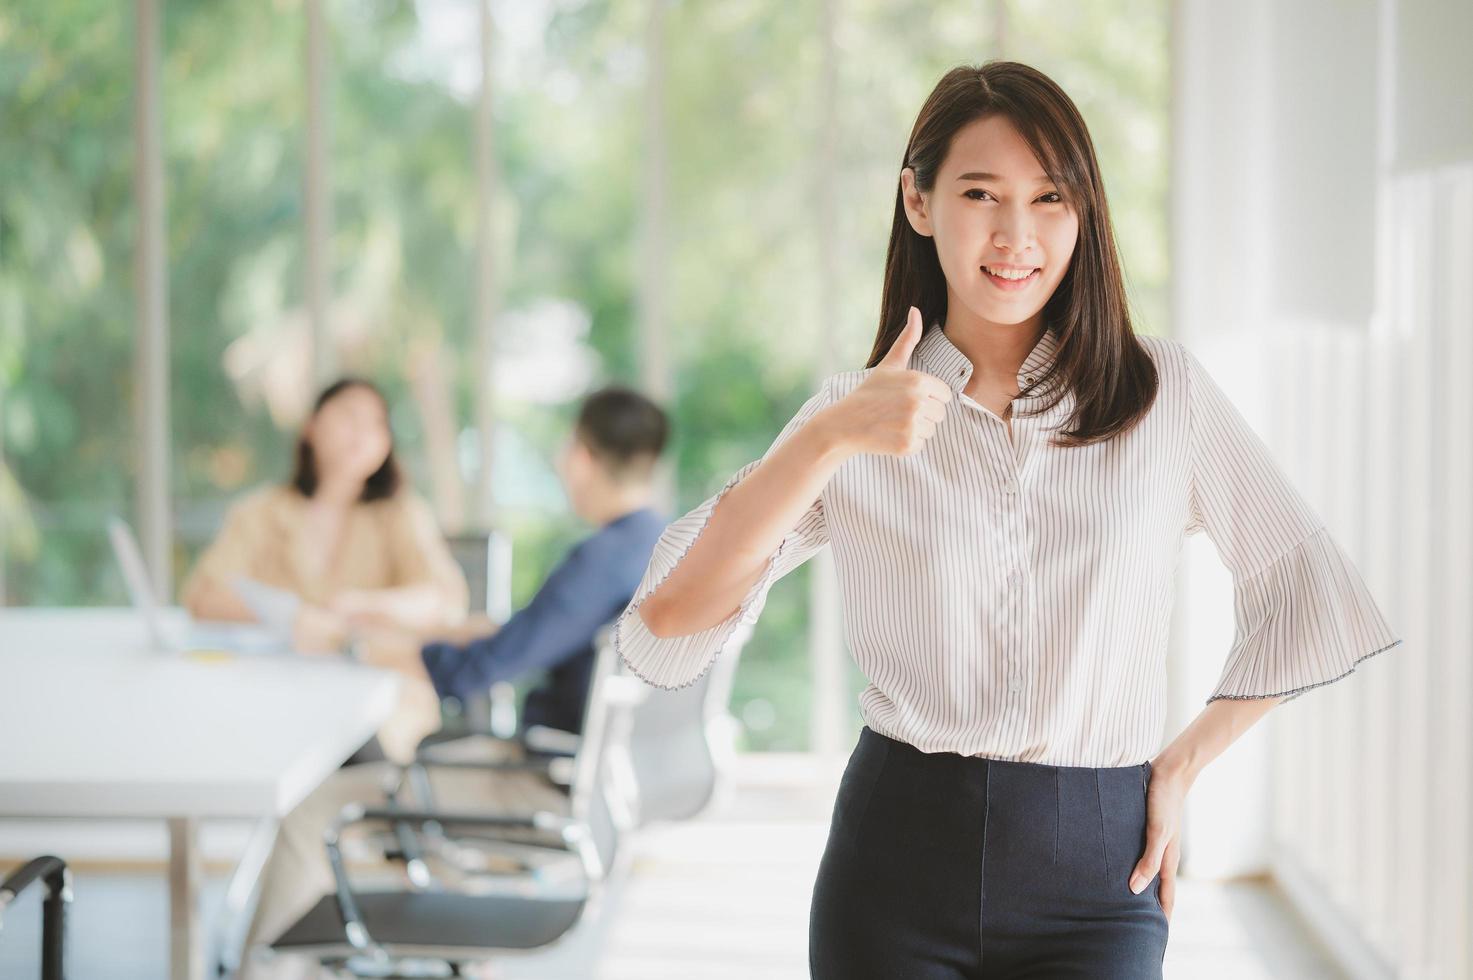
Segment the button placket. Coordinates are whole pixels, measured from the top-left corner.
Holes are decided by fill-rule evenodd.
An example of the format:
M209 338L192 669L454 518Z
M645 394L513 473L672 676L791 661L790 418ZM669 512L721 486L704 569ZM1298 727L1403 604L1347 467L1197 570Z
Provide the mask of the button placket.
M1025 637L1028 611L1024 553L1021 547L1022 540L1027 535L1018 508L1014 508L1012 526L1019 544L1013 550L1016 557L1006 576L1008 587L1008 603L1014 625L1013 642L1009 644L1008 671L1008 689L1011 694L1019 694L1024 688L1021 647ZM1017 494L1017 476L1015 472L1004 488L1010 494ZM1014 495L1010 500L1018 502Z
M1005 424L983 406L977 405L980 427L975 433L983 440L979 450L985 456L999 457L998 480L992 485L1000 491L995 504L995 510L1001 527L1009 529L1006 537L1017 543L1009 551L1016 556L1004 573L1004 603L1012 627L1004 660L1004 682L1010 695L1019 695L1025 689L1023 644L1028 632L1026 553L1027 529L1022 520L1021 478L1024 460L1018 457L1019 448L999 428ZM965 385L966 367L956 370L958 393ZM1015 439L1024 434L1015 418Z
M1011 693L1019 693L1023 690L1022 659L1021 646L1026 635L1027 600L1026 585L1022 572L1016 566L1008 573L1009 593L1009 604L1015 626L1013 642L1009 644L1008 668L1008 688Z

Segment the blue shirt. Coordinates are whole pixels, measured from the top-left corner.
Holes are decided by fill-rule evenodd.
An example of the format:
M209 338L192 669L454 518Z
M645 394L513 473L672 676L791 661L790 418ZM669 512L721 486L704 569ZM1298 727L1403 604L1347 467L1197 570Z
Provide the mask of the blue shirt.
M538 724L581 733L584 706L591 677L596 632L615 618L630 602L667 522L658 512L644 506L616 518L574 546L549 575L530 602L509 618L497 632L464 645L435 641L424 646L420 654L437 694L462 698L533 670L547 670L545 682L527 694L521 713L520 728Z

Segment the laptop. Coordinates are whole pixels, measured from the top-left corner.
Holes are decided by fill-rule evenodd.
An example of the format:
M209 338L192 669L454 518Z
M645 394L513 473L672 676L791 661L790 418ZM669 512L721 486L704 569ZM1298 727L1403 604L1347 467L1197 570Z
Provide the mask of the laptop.
M157 651L175 653L203 650L259 654L292 654L291 626L300 601L294 594L241 577L231 584L258 619L258 623L227 623L205 622L186 617L182 630L171 628L156 597L136 537L128 523L114 516L106 524L112 548L121 570L133 605L144 619L151 643Z

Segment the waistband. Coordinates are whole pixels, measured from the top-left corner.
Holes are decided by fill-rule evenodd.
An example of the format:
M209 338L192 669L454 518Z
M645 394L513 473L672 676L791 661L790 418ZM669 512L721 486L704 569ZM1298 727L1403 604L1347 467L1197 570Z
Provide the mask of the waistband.
M964 755L950 751L926 752L907 742L884 734L866 725L861 729L860 742L887 743L889 753L893 755L897 753L907 756L907 765L944 770L982 770L1004 768L1021 772L1076 773L1144 772L1149 775L1151 768L1149 759L1136 765L1103 767L1072 766Z

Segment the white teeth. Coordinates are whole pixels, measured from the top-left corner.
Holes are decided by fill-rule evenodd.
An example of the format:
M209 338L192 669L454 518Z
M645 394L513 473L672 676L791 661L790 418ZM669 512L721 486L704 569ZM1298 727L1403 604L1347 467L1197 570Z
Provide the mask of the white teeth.
M988 273L997 277L1012 280L1017 280L1024 279L1033 274L1034 270L995 270L988 267L983 267Z

